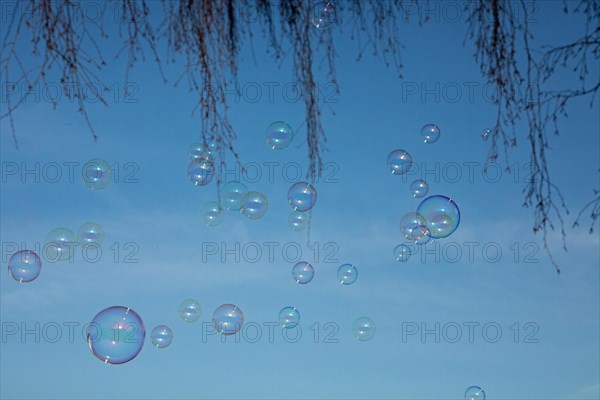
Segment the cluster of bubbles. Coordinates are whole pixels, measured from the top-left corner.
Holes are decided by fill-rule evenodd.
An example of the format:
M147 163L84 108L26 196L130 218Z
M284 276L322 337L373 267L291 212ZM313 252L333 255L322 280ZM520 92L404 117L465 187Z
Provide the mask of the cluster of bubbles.
M293 184L288 191L288 202L293 209L288 218L288 226L294 231L302 231L308 226L310 219L309 211L315 206L317 199L317 192L314 186L307 182L302 181Z
M206 145L199 143L192 143L189 147L189 155L190 161L187 168L187 173L190 180L195 186L206 186L213 180L216 170L214 163L214 159L217 149L217 145L215 141L209 141Z
M111 165L107 161L96 158L88 161L84 166L82 172L82 176L85 186L92 190L98 190L103 189L111 183L113 174Z
M312 8L311 19L312 24L318 29L325 29L330 27L337 23L336 11L333 2L320 2L315 4L314 4Z
M457 204L449 197L441 195L427 196L429 192L429 185L425 180L417 179L410 183L410 193L415 198L424 198L414 212L407 213L400 219L400 232L407 241L420 245L424 245L432 239L446 238L455 232L460 222L460 211ZM387 158L387 164L392 174L399 175L405 174L412 169L412 158L409 152L403 149L397 149L390 152ZM441 131L437 125L431 123L423 126L420 132L421 140L427 144L435 143L440 139ZM412 253L411 248L404 244L400 244L394 248L394 256L397 261L404 262L408 261Z
M87 222L82 224L76 234L72 230L64 228L55 228L46 235L44 248L46 256L53 261L64 261L69 259L73 253L74 246L78 244L82 246L97 245L101 245L104 239L105 234L101 225L93 222ZM8 271L10 276L19 283L33 282L41 273L42 261L38 254L31 250L22 250L14 253L9 260L8 265Z

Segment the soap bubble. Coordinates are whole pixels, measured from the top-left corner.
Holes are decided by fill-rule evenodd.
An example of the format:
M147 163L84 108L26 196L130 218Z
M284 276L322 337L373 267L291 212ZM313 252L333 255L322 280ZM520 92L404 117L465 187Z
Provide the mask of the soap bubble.
M102 226L96 223L92 222L87 222L81 225L77 233L77 239L79 243L83 246L93 244L101 245L104 239L105 234Z
M358 271L356 267L351 264L343 264L338 268L337 275L338 279L340 283L346 285L350 285L354 283L357 279L358 275Z
M315 188L310 184L306 182L301 181L296 183L292 185L288 191L288 201L294 210L300 211L302 212L307 211L313 208L317 200L317 192Z
M456 230L460 222L460 212L456 203L448 197L440 195L434 195L424 199L418 207L417 212L423 216L427 222L426 226L428 227L431 238L436 239L448 237Z
M96 315L87 329L87 341L92 354L105 363L114 364L122 364L130 361L137 356L143 347L145 336L145 328L142 320L138 314L133 310L127 307L117 306L113 306L103 310Z
M434 124L427 124L422 127L420 134L422 139L424 143L430 144L435 142L439 139L441 134L440 130L438 126Z
M292 276L295 282L299 284L307 284L313 279L314 275L314 269L312 265L303 261L299 261L301 262L296 263L292 269Z
M201 217L203 222L208 226L215 226L221 223L224 218L225 213L223 209L219 206L217 202L212 201L207 203L202 207L201 212Z
M428 243L431 239L431 235L429 229L425 226L418 226L415 230L415 231L423 234L415 240L414 241L415 244L420 245L424 245Z
M224 335L232 335L236 333L241 329L244 319L242 310L235 305L231 304L223 304L214 311L212 321L216 331Z
M401 149L397 149L389 153L387 157L387 164L393 174L398 175L404 174L410 170L412 166L412 158L410 154L406 151Z
M294 307L289 306L282 309L279 314L279 323L282 328L288 329L296 327L298 325L300 317L299 311Z
M282 150L288 147L292 141L294 136L293 130L290 125L285 122L281 121L275 121L269 125L266 131L266 141L269 147L274 150Z
M228 210L239 210L242 205L242 200L244 196L248 191L246 185L240 182L236 181L231 181L224 185L221 190L221 203L224 208Z
M187 171L188 176L192 183L197 186L205 186L211 182L215 174L215 168L213 162L210 160L197 159L191 161L188 166Z
M295 210L292 210L288 218L288 224L293 231L301 231L305 229L308 225L309 217L308 213Z
M219 144L216 138L210 138L207 140L207 144L205 148L209 155L213 158L216 156L219 150Z
M492 136L492 130L488 129L484 129L481 135L483 140L486 141L487 141L488 138Z
M422 198L428 193L429 187L426 181L419 179L417 179L412 182L410 186L410 191L414 198Z
M74 247L76 243L75 235L71 230L64 228L57 228L49 232L46 237L44 251L47 258L52 261L64 261L69 259L73 254Z
M363 341L367 341L373 338L375 334L376 330L376 326L373 320L367 317L360 317L353 322L352 329L352 333L357 340Z
M102 189L109 185L112 179L112 169L110 164L104 160L100 159L91 159L83 166L82 175L84 183L87 187L93 190L97 190Z
M254 220L262 218L266 214L268 207L268 200L265 195L259 192L252 191L245 194L242 199L241 203L242 205L240 209L241 213L248 218Z
M28 250L22 250L13 254L9 260L8 265L8 271L12 278L21 283L26 282L30 282L36 279L39 275L41 271L41 259L35 252Z
M213 159L206 146L201 143L196 142L191 144L189 148L189 154L190 160L213 161Z
M201 316L202 308L199 302L193 299L186 299L180 304L179 309L179 315L181 319L189 323L197 322Z
M465 400L485 400L486 396L484 391L481 387L477 386L470 386L465 392Z
M168 347L171 343L173 339L173 332L168 326L164 325L157 325L151 332L151 341L154 346L158 348L164 348Z
M400 224L400 229L401 233L406 239L410 241L415 242L422 238L427 232L427 221L425 217L419 213L415 212L409 212L404 215L401 219Z
M312 9L312 14L311 21L314 26L319 29L325 29L330 27L334 25L337 21L335 10L333 3L329 2L320 2L315 4Z
M408 261L412 253L410 249L407 245L403 244L400 244L394 248L394 256L397 261L404 262Z

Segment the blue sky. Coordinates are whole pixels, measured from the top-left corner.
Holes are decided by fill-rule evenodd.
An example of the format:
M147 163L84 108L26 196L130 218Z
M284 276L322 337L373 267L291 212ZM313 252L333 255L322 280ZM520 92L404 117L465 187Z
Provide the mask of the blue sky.
M0 279L2 333L0 395L4 398L342 398L460 399L468 386L480 385L491 399L590 399L599 397L599 237L587 234L587 225L570 230L574 215L592 196L592 188L598 188L599 134L598 102L591 110L586 100L573 102L561 124L561 136L551 138L550 168L569 205L567 251L563 253L558 233L548 238L563 273L557 276L544 251L540 236L532 234L532 210L521 207L528 159L525 140L510 155L519 175L503 173L498 179L482 173L488 147L479 134L495 121L495 106L487 100L471 45L463 46L465 16L451 24L442 7L427 25L404 24L404 80L397 79L397 72L371 56L355 62L357 45L349 40L349 26L337 33L337 72L342 94L323 100L329 178L315 184L320 196L312 213L311 249L305 232L292 232L287 225L289 176L297 164L306 172L306 145L301 127L289 149L275 153L264 144L264 129L274 120L286 120L295 128L302 125L303 104L286 101L283 89L293 81L289 58L279 68L264 53L261 40L255 42L256 63L248 49L241 55L239 80L247 95L237 100L231 95L230 117L238 135L236 143L243 165L258 164L262 175L258 181L244 183L270 198L266 217L255 222L230 212L219 227L203 226L199 212L203 204L216 198L216 184L195 188L186 177L188 146L199 138L199 120L190 115L196 100L184 87L163 86L155 64L138 63L130 74L138 102L111 101L108 107L90 103L90 117L101 138L95 144L74 105L64 100L55 111L47 101L27 101L15 114L20 150L14 148L7 120L1 121L1 163L42 169L50 163L62 164L63 177L56 183L3 175L1 199L2 272ZM398 229L400 217L420 204L408 192L411 177L391 176L385 162L387 154L398 147L409 151L420 171L426 168L431 193L451 196L461 208L461 225L451 237L429 244L429 253L415 253L407 263L395 262L392 249L402 241ZM175 334L172 346L161 351L147 343L135 360L120 366L105 365L92 356L80 333L98 311L113 305L129 306L141 315L148 334L155 325L168 324ZM107 234L99 262L44 263L38 280L19 285L6 272L10 242L35 246L55 227L77 228L86 221L101 223ZM582 24L579 18L560 14L561 3L543 2L532 25L538 44L566 42ZM202 335L216 307L233 302L244 311L248 335L237 341ZM81 165L93 157L118 164L119 182L93 193L80 180ZM280 308L290 305L300 309L302 335L296 344L284 340L278 327L271 342L266 323L276 321ZM292 263L281 250L300 247L303 259L315 265L315 279L300 287L291 280ZM216 243L220 251L237 245L250 251L256 242L263 253L258 262L225 260L202 252L209 243ZM374 319L378 332L370 342L357 342L351 334L352 321L363 315ZM180 301L195 297L204 307L200 322L186 325L176 314ZM336 268L350 262L360 270L356 284L345 287L336 282ZM443 132L439 142L427 146L419 140L420 126L433 121ZM102 77L111 86L123 88L124 65L117 59ZM35 330L38 322L41 339L6 334L9 325ZM433 329L440 323L440 344L433 334L407 336L408 325ZM481 332L486 324L503 329L496 344ZM62 327L62 337L54 344L46 338L55 323ZM70 183L64 163L77 162L75 180ZM462 337L454 344L448 338L456 324L462 327ZM180 70L178 65L165 68L173 83ZM129 249L135 248L137 264L124 262ZM257 102L248 101L258 84L263 90ZM320 71L319 84L328 93L326 71ZM262 338L251 344L255 326L261 327ZM114 54L118 45L104 43L107 54ZM74 325L75 339L69 341L67 325ZM273 102L267 94L267 85L275 85ZM468 340L468 324L474 325L474 340ZM268 257L268 242L275 246L274 259ZM559 76L555 84L567 84L570 78ZM128 172L137 182L125 182ZM526 126L518 125L523 139ZM498 248L503 253L492 263Z

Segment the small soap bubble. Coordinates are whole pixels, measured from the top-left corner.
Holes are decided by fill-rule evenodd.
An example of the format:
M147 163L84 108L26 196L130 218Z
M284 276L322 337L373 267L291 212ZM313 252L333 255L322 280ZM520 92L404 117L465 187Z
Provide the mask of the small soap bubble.
M190 162L187 169L187 173L190 180L194 185L199 186L205 186L211 182L215 174L215 168L213 163L211 160L195 159Z
M179 309L179 314L180 318L186 322L191 323L198 321L201 315L202 308L199 302L193 299L186 299L180 304Z
M352 328L352 332L355 338L360 341L367 341L373 338L375 334L376 330L376 326L373 320L367 317L360 317L353 322Z
M288 201L292 208L297 211L304 212L309 210L313 208L317 200L317 192L313 185L306 182L298 182L293 184L288 191Z
M288 329L296 327L298 325L300 317L299 311L294 307L289 306L282 309L279 314L279 323L282 328Z
M281 121L276 121L269 125L266 131L266 140L267 144L271 149L276 150L282 150L288 147L292 141L294 136L293 130L291 126L285 122Z
M87 222L81 225L77 233L77 239L81 246L91 245L92 244L97 245L101 245L104 239L105 234L102 226L96 223L92 222Z
M104 188L110 184L112 180L112 169L110 164L104 160L100 159L92 159L85 163L82 169L82 175L84 183L90 190L99 190Z
M234 304L223 304L214 311L212 321L216 331L224 335L232 335L238 332L243 325L244 317L242 310Z
M301 212L296 210L292 210L288 218L288 224L290 228L294 231L301 231L305 229L308 225L309 220L309 216L307 212Z
M173 339L173 332L168 326L164 325L157 325L151 332L151 339L152 345L158 348L164 348L168 347L171 343Z
M423 141L425 143L429 144L434 143L439 139L441 134L440 130L438 126L434 124L427 124L422 127L420 134Z
M412 158L410 154L406 151L401 149L397 149L389 153L387 157L387 164L393 174L397 175L401 175L407 173L411 169L412 165Z
M219 206L217 202L213 201L207 203L202 207L201 212L201 217L204 224L208 226L214 226L219 225L223 221L225 213L223 209Z
M410 191L414 198L422 198L428 193L429 187L426 181L419 179L417 179L412 182L410 186Z
M12 278L21 283L34 281L38 277L41 271L41 259L35 252L28 250L22 250L13 254L9 260L8 265L8 271Z
M313 279L314 275L314 269L312 265L303 261L299 261L301 262L296 263L292 269L292 276L295 282L299 284L307 284Z
M337 274L338 280L341 284L346 285L350 285L354 283L357 279L358 275L358 271L356 267L351 264L342 264L338 269Z

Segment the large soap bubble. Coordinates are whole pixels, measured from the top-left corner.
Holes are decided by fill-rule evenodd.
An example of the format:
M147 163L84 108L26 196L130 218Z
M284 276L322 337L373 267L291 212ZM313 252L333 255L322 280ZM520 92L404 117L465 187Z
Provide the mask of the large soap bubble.
M427 227L429 231L429 235L434 239L445 238L452 234L458 228L460 221L460 211L456 203L448 197L441 195L435 195L425 198L417 208L417 213L421 214L427 221Z

